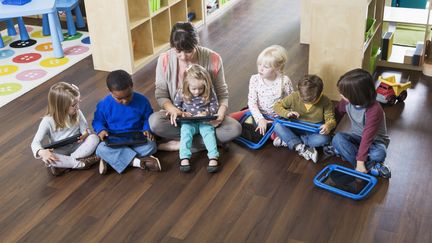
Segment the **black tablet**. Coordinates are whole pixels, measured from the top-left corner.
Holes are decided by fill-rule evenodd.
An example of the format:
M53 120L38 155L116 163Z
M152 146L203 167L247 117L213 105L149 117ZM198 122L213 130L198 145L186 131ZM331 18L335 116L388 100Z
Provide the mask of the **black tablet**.
M107 146L112 147L138 145L147 143L147 137L141 132L137 131L137 132L113 133L109 133L109 134L105 141Z
M357 194L363 190L364 188L368 183L367 181L361 178L355 177L351 175L347 174L337 171L331 171L327 179L326 178L323 182L329 185L350 193Z
M194 116L190 117L177 117L176 121L179 122L185 122L202 121L202 122L216 120L218 116Z
M53 149L65 146L66 145L71 144L78 141L82 134L80 133L78 134L77 134L67 138L54 142L48 144L43 146L44 149Z

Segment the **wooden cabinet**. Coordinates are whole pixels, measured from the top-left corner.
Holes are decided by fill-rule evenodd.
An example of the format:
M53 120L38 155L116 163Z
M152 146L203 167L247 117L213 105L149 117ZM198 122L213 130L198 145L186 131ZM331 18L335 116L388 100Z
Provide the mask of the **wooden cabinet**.
M123 69L132 74L157 56L163 51L169 48L169 38L172 25L179 21L187 21L187 13L193 11L196 18L192 21L196 27L204 23L204 15L203 0L160 0L160 4L157 10L152 11L151 0L113 0L109 1L101 0L85 0L85 5L87 12L87 20L91 41L91 46L94 68L98 70L110 71L118 69Z
M91 48L94 66L96 70L110 71L118 69L123 69L132 74L133 73L155 58L162 52L169 48L169 38L172 26L179 21L188 21L188 13L193 13L194 17L192 23L198 28L207 21L207 17L205 0L159 0L158 7L154 9L153 0L84 0L87 14L87 20L91 42ZM211 16L212 18L217 16L238 0L218 0L220 7Z
M374 72L376 59L371 58L374 49L375 50L381 46L382 24L384 4L384 0L308 0L310 10L309 17L310 23L309 28L309 73L318 75L324 80L324 94L335 101L340 99L336 84L341 75L354 68L362 68ZM372 28L368 37L365 37L367 18L375 19L375 23Z

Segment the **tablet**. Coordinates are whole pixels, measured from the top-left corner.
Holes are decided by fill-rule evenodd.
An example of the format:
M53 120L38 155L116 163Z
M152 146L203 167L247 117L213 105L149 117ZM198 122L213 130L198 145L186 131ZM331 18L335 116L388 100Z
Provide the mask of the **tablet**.
M177 117L176 121L179 122L187 122L200 121L204 122L205 121L209 121L216 120L218 116L193 116L191 117Z
M77 134L67 138L54 142L48 144L43 146L44 149L53 149L65 146L66 145L74 143L78 141L82 134L80 133L78 134Z
M115 133L109 133L109 134L105 141L106 145L110 147L127 146L134 145L138 145L147 143L147 137L142 133L144 132L134 131L136 132Z
M370 175L356 171L352 169L337 165L333 164L325 167L322 171L318 173L314 179L314 184L321 188L340 195L356 200L360 200L366 197L371 191L377 183L377 179Z

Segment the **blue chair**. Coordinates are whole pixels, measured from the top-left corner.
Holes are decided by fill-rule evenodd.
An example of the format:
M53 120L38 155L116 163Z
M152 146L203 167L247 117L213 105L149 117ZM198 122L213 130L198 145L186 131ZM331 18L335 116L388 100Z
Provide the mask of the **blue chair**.
M28 40L29 38L29 36L22 17L18 17L17 19L20 35L21 40L24 41ZM0 21L6 21L7 25L8 36L14 36L17 34L15 28L13 21L11 18L7 18L9 19L0 19ZM0 35L0 48L2 48L4 47L4 43L1 37L1 32Z
M72 13L72 9L75 13L76 21L77 28L81 28L85 27L85 23L83 19L78 0L57 0L56 3L56 7L57 11L64 11L66 14L66 18L68 33L68 35L72 36L76 34L76 29ZM42 21L43 31L43 35L48 36L46 35L50 35L50 33L47 15L43 15Z
M7 5L2 5L0 8L0 15L3 18L13 18L43 14L47 14L50 25L52 44L55 58L62 58L64 55L63 50L61 44L63 37L59 32L60 26L60 22L57 15L57 11L55 7L55 0L33 0L26 4L21 6ZM25 25L24 28L19 27L21 33L27 32L25 30Z

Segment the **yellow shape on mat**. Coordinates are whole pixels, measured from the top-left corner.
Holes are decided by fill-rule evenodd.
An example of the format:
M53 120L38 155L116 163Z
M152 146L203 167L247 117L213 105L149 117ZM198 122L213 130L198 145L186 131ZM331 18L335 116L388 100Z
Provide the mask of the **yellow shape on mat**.
M62 57L64 58L48 58L41 61L40 64L43 67L48 67L48 68L52 67L56 67L61 66L69 62L69 59L66 57Z
M11 74L17 71L18 70L18 66L12 65L3 65L5 66L0 66L0 76Z
M30 36L34 38L45 38L48 36L44 36L42 32L43 31L36 31L32 33L31 34Z
M35 47L36 50L41 52L45 52L52 51L53 49L52 44L51 42L47 42L47 43L40 44Z

